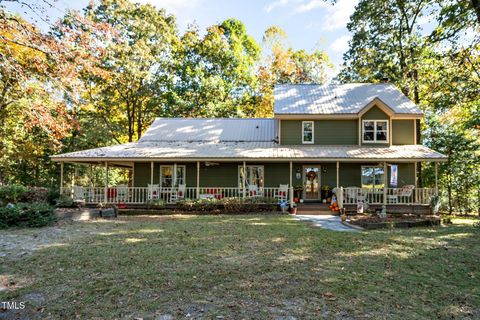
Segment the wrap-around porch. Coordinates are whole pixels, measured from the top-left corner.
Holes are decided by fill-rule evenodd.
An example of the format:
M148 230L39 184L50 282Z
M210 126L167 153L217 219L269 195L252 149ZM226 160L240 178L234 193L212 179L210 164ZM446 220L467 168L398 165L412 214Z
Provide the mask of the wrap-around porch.
M389 206L414 205L429 206L433 196L438 195L436 178L435 185L427 188L418 186L417 171L418 162L371 162L367 161L357 162L340 161L332 162L277 161L275 162L239 161L139 162L104 162L89 163L103 167L105 171L105 181L100 185L78 185L74 183L68 187L64 186L63 168L65 163L61 161L61 193L71 195L75 201L81 201L88 204L105 203L116 203L141 205L153 200L171 204L184 199L264 198L268 198L291 203L300 201L309 202L329 202L334 194L337 198L339 207L365 202L372 205L384 205ZM109 170L113 167L121 167L131 171L128 183L113 186L109 180ZM435 161L435 174L438 165Z

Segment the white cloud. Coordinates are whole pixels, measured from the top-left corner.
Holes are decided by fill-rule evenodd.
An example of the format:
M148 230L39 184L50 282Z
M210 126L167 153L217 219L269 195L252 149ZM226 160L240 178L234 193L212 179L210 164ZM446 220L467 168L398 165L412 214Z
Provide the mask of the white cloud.
M264 8L264 10L268 13L269 13L273 10L278 7L283 7L289 4L290 0L278 0L268 3Z
M336 39L329 47L329 48L332 52L339 53L343 53L347 51L349 46L348 47L348 42L351 38L352 37L348 35L344 35Z
M339 0L332 6L327 7L327 11L325 15L326 18L322 26L322 30L329 31L339 29L346 27L347 23L349 22L349 18L354 12L355 7L359 0Z
M313 10L317 8L324 8L329 6L329 4L324 0L311 0L309 1L301 4L294 10L299 13L307 12Z

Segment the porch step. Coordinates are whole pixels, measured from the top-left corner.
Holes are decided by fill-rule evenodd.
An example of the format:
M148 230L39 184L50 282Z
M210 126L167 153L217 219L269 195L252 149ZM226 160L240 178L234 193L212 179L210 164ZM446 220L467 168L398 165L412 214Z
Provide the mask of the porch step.
M300 204L300 202L297 206L297 214L312 215L330 215L335 214L328 208L330 207L326 204L318 203L306 203Z

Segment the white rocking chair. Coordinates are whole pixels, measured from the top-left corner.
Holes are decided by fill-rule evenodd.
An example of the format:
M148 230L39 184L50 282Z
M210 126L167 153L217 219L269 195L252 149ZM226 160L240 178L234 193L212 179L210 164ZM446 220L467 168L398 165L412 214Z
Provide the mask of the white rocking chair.
M280 184L276 194L275 197L276 198L280 201L282 202L287 200L288 198L288 192L289 186L288 184L284 185Z

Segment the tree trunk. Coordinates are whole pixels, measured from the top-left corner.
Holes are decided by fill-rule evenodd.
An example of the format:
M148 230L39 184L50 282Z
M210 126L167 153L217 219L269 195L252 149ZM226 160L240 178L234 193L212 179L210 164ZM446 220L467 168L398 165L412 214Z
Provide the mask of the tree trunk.
M471 0L472 5L475 11L477 17L477 21L480 25L480 0Z

